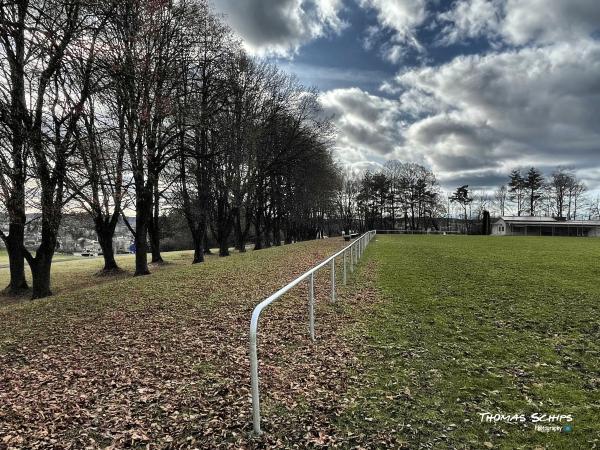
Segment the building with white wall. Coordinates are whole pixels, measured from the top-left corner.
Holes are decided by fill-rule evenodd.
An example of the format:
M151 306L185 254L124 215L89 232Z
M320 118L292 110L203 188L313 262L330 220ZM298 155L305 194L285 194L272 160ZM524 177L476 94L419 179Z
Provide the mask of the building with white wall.
M496 220L492 225L492 235L529 236L557 236L590 237L600 237L600 221L588 220L562 220L550 217L524 216L503 216Z

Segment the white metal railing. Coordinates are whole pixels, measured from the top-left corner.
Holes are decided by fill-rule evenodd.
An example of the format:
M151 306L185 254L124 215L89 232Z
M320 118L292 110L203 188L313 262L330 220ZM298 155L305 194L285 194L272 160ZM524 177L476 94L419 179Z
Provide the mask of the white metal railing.
M408 229L406 230L402 229L392 230L381 230L377 229L376 232L379 234L411 234L426 235L433 234L437 235L458 234L464 234L459 231L453 230L412 230Z
M314 285L315 275L317 271L329 264L331 265L331 302L335 302L336 296L336 290L335 259L341 256L343 260L343 284L347 283L347 261L349 253L349 271L354 272L354 266L359 260L368 244L376 233L375 231L369 231L360 236L356 240L346 247L303 274L254 307L250 324L249 345L251 376L253 427L256 434L261 434L260 421L260 400L258 366L257 341L258 322L261 312L268 306L287 292L308 278L309 325L310 338L315 341Z

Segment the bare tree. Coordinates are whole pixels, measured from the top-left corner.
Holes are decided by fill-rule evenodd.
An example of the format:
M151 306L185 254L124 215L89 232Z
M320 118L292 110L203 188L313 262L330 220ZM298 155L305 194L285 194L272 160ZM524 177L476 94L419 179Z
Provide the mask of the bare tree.
M501 216L505 216L506 209L506 205L508 194L508 189L505 184L501 184L496 190L494 194L494 199L497 207Z
M26 122L28 115L28 107L26 99L26 71L31 62L29 56L34 42L26 36L26 28L32 20L32 11L27 0L0 4L0 132L0 196L8 214L9 222L9 232L7 236L0 229L0 235L7 248L10 270L10 281L6 291L10 294L18 294L28 289L24 269L24 229L26 220L25 197L28 162L28 152Z
M126 150L122 124L124 120L122 111L111 111L102 100L103 96L112 95L111 90L105 90L102 96L98 95L91 96L86 103L80 126L76 133L77 161L70 170L69 187L75 194L76 201L92 217L104 260L103 274L108 274L120 271L114 256L113 241L115 230L124 209L128 185L124 175ZM99 113L97 108L104 109L104 113Z
M581 204L584 199L584 195L587 190L587 186L581 181L575 180L569 192L570 199L569 204L570 206L572 203L572 216L569 217L575 221L577 218L578 208L581 208Z
M554 199L557 217L564 217L565 207L565 201L568 205L568 200L569 192L574 183L574 177L573 173L563 168L559 168L552 173L552 178L550 183L553 189Z
M32 270L34 299L50 295L50 271L64 204L69 200L65 184L69 161L73 153L73 135L84 103L93 88L91 74L94 66L96 37L104 22L93 7L77 0L63 1L48 0L43 2L23 0L2 5L0 35L9 60L13 114L11 120L13 157L22 154L11 166L15 177L8 200L9 209L14 211L15 225L21 221L23 170L29 167L41 194L36 204L40 212L41 242L34 255L21 246L23 254ZM9 236L10 247L17 249ZM33 165L25 162L30 155ZM75 84L74 77L83 81Z
M357 176L348 170L341 176L341 184L337 198L337 206L339 210L339 215L341 219L342 227L346 234L348 234L355 229L355 222L358 211L357 210L357 199L360 188L360 182Z
M125 0L118 4L109 24L111 68L111 75L115 88L114 109L122 112L123 119L120 132L124 139L135 191L136 227L135 231L136 263L135 275L145 275L149 273L147 261L147 233L151 232L153 261L160 262L158 219L159 186L161 173L174 157L174 144L181 131L174 118L178 86L182 79L181 68L189 44L187 24L194 13L185 2L142 2L135 0Z

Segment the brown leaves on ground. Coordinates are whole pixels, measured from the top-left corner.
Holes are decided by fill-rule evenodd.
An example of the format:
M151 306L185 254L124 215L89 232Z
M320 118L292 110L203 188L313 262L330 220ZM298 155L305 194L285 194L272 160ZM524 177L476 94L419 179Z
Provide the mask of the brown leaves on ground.
M329 239L244 254L208 262L204 265L169 267L149 277L125 279L23 306L0 309L0 403L0 448L296 448L358 445L354 437L335 435L335 420L348 402L344 397L348 384L360 377L360 368L344 333L353 318L372 305L374 289L367 283L350 282L348 288L341 287L341 259L338 264L338 303L330 305L330 272L325 268L317 278L317 342L311 342L308 336L306 286L302 285L268 308L260 319L259 350L264 435L257 439L251 435L248 347L248 329L251 310L261 300L345 244L339 239ZM373 268L365 264L362 272L368 276Z

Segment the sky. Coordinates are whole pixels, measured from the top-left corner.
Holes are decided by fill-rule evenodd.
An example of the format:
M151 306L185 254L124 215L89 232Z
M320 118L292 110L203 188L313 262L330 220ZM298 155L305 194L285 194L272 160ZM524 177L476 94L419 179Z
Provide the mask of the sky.
M338 130L335 153L341 163L356 169L375 168L392 159L422 163L434 170L442 186L448 190L467 183L474 189L492 190L504 181L511 169L535 166L549 175L557 166L573 169L592 191L600 191L600 0L214 0L214 7L241 38L248 53L274 61L305 84L320 89L320 101L326 113L332 116Z

